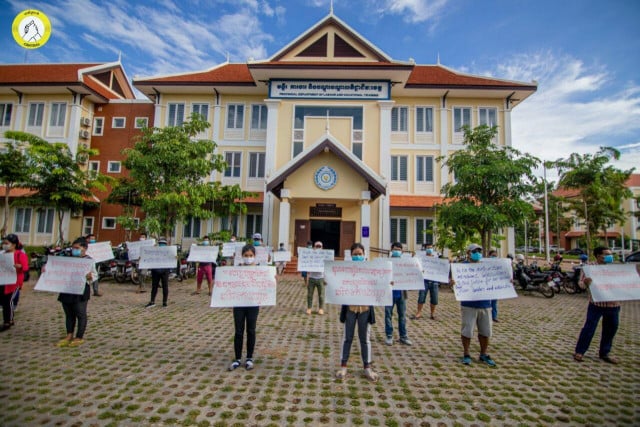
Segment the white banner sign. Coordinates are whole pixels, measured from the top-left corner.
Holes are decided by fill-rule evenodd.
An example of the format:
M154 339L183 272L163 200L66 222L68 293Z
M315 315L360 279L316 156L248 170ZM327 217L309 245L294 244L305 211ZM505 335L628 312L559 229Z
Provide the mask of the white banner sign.
M14 253L2 253L0 256L0 285L11 285L17 283L17 272L14 266L15 265L14 258ZM4 291L0 288L0 292Z
M585 276L592 279L589 289L594 302L618 301L631 300L640 300L640 276L634 264L620 264L610 265L587 265L582 268Z
M297 271L316 272L324 272L324 261L334 261L334 251L330 249L314 249L299 247L298 250L298 258Z
M386 306L392 304L392 288L391 284L393 272L391 261L383 261L362 262L342 261L326 261L324 270L326 289L326 302L331 304L352 305L363 305Z
M33 290L82 295L84 293L87 280L86 276L93 268L94 260L90 258L55 256L49 256L47 263Z
M220 267L216 269L216 272L210 307L241 307L264 306L272 306L276 304L276 269L272 266L256 266L254 267Z
M266 246L254 246L255 250L255 265L268 265L271 248ZM242 257L242 248L246 245L237 245L234 260L234 265L239 266L243 264Z
M287 262L291 261L291 252L289 251L275 251L272 253L273 261L276 262Z
M155 246L155 239L145 239L147 240L134 241L130 242L126 242L128 253L128 260L138 260L140 257L140 248L147 246Z
M427 256L424 252L416 254L422 266L423 276L424 279L442 283L449 283L449 279L450 263L448 259L430 256Z
M390 99L390 81L343 81L321 80L271 80L269 83L269 98L310 98L339 99L372 99L383 100Z
M93 259L95 263L98 263L109 260L114 258L114 256L111 245L110 240L105 242L89 243L86 253L89 256Z
M512 283L512 269L510 259L504 259L486 260L479 263L455 263L451 264L452 275L455 281L454 292L457 301L472 301L513 298L518 297Z
M414 258L398 257L400 258L393 257L384 259L392 262L393 274L392 278L393 284L393 290L424 290L424 281L423 279L421 265L418 259Z
M140 252L139 269L173 269L177 268L177 248L174 244L170 246L143 246Z
M225 257L234 257L236 252L237 248L241 248L246 244L243 242L225 242L224 244L223 242L222 252L222 256Z
M216 263L219 250L218 246L201 246L192 244L189 251L189 255L187 259L188 262L195 262Z

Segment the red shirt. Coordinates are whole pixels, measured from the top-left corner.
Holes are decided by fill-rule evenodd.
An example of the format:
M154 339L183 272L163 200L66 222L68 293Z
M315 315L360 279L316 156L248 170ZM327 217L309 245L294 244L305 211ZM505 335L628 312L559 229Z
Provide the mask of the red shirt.
M17 278L17 283L13 284L4 285L4 294L9 294L13 293L16 289L21 288L23 284L24 275L24 271L28 271L28 258L25 252L21 250L14 250L14 264L19 264L23 266L23 268L16 268Z

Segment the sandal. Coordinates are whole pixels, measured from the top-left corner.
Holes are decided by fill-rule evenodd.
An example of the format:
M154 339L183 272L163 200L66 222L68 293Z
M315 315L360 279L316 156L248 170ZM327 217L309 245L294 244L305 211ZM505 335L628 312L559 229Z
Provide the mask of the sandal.
M607 356L600 356L600 359L604 361L605 362L612 364L618 364L619 362L617 358L606 355Z
M578 353L576 353L573 355L573 359L578 362L583 362L583 355Z
M347 373L347 368L345 367L341 367L336 373L335 375L337 379L343 379L346 377Z
M417 320L422 319L422 315L413 315L412 317L411 315L411 320Z

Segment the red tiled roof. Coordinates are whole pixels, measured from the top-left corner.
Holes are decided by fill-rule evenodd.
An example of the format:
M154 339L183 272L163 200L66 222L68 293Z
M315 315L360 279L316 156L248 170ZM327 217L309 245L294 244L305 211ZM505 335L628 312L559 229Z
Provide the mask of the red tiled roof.
M57 83L79 83L78 70L95 66L101 64L97 63L77 64L34 64L0 65L0 84Z
M94 80L92 76L83 75L83 82L94 91L107 99L119 99L121 98Z
M572 238L575 237L581 237L585 235L587 233L584 231L569 231L563 236ZM607 238L616 238L620 237L620 233L618 232L607 232L606 235ZM604 237L603 233L599 231L598 236L599 237Z
M398 195L390 195L390 207L428 208L435 206L433 205L439 204L443 202L444 198L440 196L420 196Z
M631 187L640 187L640 174L632 174L629 178L625 183L626 186Z
M134 81L134 84L169 83L254 83L254 80L246 64L226 64L203 72L186 73L178 75L146 79L141 79Z
M344 68L365 68L369 67L378 68L411 68L415 66L408 64L394 63L386 61L373 62L357 61L269 61L254 63L248 65L249 68L274 67L282 67L284 68L300 66L308 67L331 68L339 67Z
M553 195L557 197L569 198L576 197L580 194L580 190L576 189L559 188L552 192L552 196Z
M236 200L236 202L260 204L264 202L264 193L259 191L255 197L248 197L241 200Z
M420 86L424 85L433 86L475 86L498 87L512 88L531 89L536 90L536 84L526 84L515 82L475 76L460 74L439 65L416 65L413 70L407 82L407 86L416 85Z
M27 188L11 188L9 195L10 198L23 197L25 197L31 195L35 193L35 191ZM0 186L0 196L4 196L6 190L6 186Z

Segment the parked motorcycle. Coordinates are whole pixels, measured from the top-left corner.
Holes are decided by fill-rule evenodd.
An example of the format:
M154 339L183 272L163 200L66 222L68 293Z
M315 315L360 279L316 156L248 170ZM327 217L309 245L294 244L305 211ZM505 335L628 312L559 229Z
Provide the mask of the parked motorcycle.
M524 291L536 291L541 293L545 298L551 298L556 294L552 286L549 282L550 275L545 273L541 272L537 265L527 266L524 263L524 259L518 261L514 269L514 279Z

